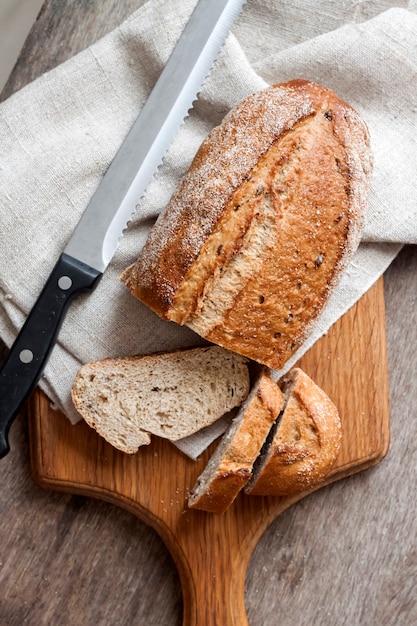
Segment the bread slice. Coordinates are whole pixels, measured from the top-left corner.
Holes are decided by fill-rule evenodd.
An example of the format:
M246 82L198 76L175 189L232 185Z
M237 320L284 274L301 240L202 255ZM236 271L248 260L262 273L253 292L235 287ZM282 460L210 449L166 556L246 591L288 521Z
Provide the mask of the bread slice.
M215 513L222 513L232 504L239 492L248 482L252 474L252 467L273 424L282 409L284 397L276 383L272 381L268 370L264 369L238 414L223 437L189 495L188 502L189 507Z
M107 359L84 365L77 374L72 387L72 397L75 407L85 421L113 446L126 453L135 453L141 445L150 444L151 434L174 441L190 435L210 424L243 402L249 393L249 375L247 359L216 346L211 346L154 355Z
M250 96L237 105L206 138L178 189L152 230L135 264L124 272L122 279L133 294L163 318L188 326L208 340L278 370L304 341L359 242L372 165L367 127L356 111L328 89L311 82L298 80L270 87Z
M283 413L273 428L264 449L254 466L253 476L245 489L247 494L269 496L286 496L312 489L323 481L337 458L340 449L342 432L340 419L337 409L324 391L304 372L299 368L293 368L281 383L285 396L285 404Z

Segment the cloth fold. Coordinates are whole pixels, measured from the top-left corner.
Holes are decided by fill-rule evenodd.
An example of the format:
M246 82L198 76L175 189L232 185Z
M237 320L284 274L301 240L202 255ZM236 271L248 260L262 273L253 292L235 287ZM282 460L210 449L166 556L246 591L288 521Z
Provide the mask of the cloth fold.
M367 0L357 3L335 3L330 0L296 1L248 0L190 114L183 124L143 199L138 199L137 210L104 277L94 293L77 299L69 309L56 346L39 384L54 404L73 421L77 420L69 395L75 373L83 363L111 356L142 354L202 344L202 339L187 329L163 321L133 298L117 277L135 258L159 212L165 206L204 137L241 98L268 85L295 78L312 79L332 89L361 113L370 129L375 165L362 243L320 319L316 330L302 348L305 352L378 279L405 243L417 243L417 187L415 175L417 160L417 1ZM159 75L196 2L192 0L149 0L118 28L91 47L46 74L0 104L0 338L10 346L94 190ZM199 434L179 447L195 459L221 430L218 423L212 433Z

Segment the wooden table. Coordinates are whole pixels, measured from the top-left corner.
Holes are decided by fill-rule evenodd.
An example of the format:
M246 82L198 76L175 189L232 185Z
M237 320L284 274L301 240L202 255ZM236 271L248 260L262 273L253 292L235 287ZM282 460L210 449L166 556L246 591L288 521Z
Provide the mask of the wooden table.
M417 302L416 298L417 248L405 247L385 275L385 289L391 413L391 448L381 465L319 491L289 509L271 525L256 548L249 567L246 589L247 614L251 626L354 625L411 625L417 623L417 600L414 586L417 576L416 518L417 448L417 364L416 353ZM120 624L173 625L182 623L182 603L179 579L170 555L156 533L130 513L101 501L40 490L33 482L29 465L26 416L22 414L11 430L12 451L1 463L2 488L0 493L2 546L0 552L0 625L109 625ZM2 99L45 71L58 64L109 31L142 4L143 0L116 2L112 0L47 0L27 41L17 65L3 93Z

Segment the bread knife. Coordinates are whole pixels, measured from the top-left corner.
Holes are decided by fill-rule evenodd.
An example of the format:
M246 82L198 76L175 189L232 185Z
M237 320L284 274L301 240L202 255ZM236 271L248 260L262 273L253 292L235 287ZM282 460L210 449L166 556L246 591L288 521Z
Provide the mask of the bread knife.
M75 296L95 288L118 247L119 240L139 201L144 194L178 129L186 117L229 31L240 12L245 0L199 0L154 88L101 181L52 271L0 369L0 459L10 451L8 439L10 426L39 380L55 342L68 307Z

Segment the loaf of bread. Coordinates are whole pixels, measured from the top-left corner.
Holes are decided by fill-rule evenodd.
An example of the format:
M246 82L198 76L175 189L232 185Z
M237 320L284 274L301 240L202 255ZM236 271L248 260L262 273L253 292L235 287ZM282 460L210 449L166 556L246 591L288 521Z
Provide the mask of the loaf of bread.
M211 346L174 352L144 356L108 359L86 364L79 371L72 386L72 397L74 405L84 420L113 446L126 453L135 453L141 445L149 444L152 434L174 441L190 435L213 422L232 409L241 405L248 395L250 382L247 359L216 346Z
M372 163L367 127L356 111L328 89L307 81L297 80L271 87L248 97L235 107L204 141L174 196L155 224L136 262L124 272L122 279L134 295L163 318L188 326L208 340L276 369L280 368L304 341L347 262L359 243Z
M188 507L215 513L223 513L233 502L238 494L251 478L253 465L259 454L273 423L277 418L283 406L284 396L277 384L271 378L268 370L264 368L246 401L242 406L238 414L225 434L188 497Z
M340 418L336 407L323 390L304 372L295 367L281 383L285 398L284 410L271 431L264 449L255 464L252 478L244 490L250 495L287 496L309 490L320 484L328 474L340 451L342 434Z

